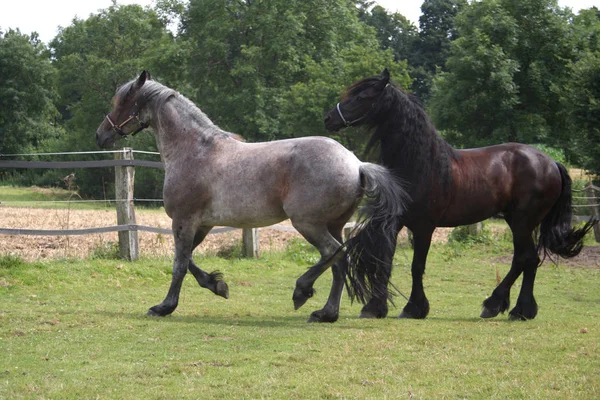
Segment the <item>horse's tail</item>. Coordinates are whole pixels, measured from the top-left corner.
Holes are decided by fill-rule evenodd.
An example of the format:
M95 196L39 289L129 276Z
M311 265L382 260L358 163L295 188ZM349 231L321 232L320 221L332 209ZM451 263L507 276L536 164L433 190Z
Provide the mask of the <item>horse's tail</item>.
M401 181L386 168L375 164L363 163L360 169L364 191L366 196L366 203L360 210L358 222L351 234L351 238L345 243L347 256L341 264L346 276L346 284L350 297L364 303L374 296L389 296L387 289L392 263L383 261L394 254L398 229L396 225L400 223L399 218L405 210L405 205L409 198Z
M598 222L595 218L591 218L581 229L574 229L572 226L572 196L571 179L565 167L561 164L556 162L562 179L562 190L559 198L550 211L544 218L540 226L537 248L539 253L543 254L542 261L547 257L551 258L551 253L564 258L569 258L574 257L579 254L583 246L583 238L593 227Z

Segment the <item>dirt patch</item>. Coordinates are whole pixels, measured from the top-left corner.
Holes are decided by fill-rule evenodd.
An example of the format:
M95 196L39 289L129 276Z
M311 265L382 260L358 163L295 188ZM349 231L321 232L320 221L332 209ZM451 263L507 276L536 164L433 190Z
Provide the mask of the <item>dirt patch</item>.
M115 232L108 233L72 236L52 236L0 235L0 254L9 254L19 256L26 260L61 258L86 258L96 252L116 246L119 235ZM95 211L86 210L42 209L19 207L0 206L0 228L56 230L93 228L117 225L116 212L110 209ZM173 257L174 242L171 235L145 232L138 232L140 252L143 256L156 257ZM210 234L194 253L198 254L216 254L230 251L241 243L242 230L236 230L231 232ZM296 232L283 231L267 227L259 229L260 252L284 251L292 239L303 238ZM172 220L163 212L142 210L136 211L137 224L170 229ZM433 241L446 241L451 228L439 228L434 232ZM407 240L407 233L403 229L398 240ZM290 226L289 221L284 221L279 225Z
M559 258L558 265L564 265L573 268L587 268L600 269L600 246L584 246L579 255L570 259L565 259ZM506 255L494 259L495 262L510 264L512 261L512 255ZM543 265L548 265L552 263L550 260L546 260Z

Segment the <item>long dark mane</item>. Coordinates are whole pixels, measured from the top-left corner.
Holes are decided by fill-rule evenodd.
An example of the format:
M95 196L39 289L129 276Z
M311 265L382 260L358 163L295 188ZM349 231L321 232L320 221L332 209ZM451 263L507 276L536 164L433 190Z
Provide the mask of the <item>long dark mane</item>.
M371 136L367 145L367 152L379 147L381 161L386 167L394 169L396 174L409 184L408 189L414 202L420 201L420 197L426 192L427 186L436 182L446 188L452 184L450 171L451 161L454 156L454 150L438 133L422 104L417 97L406 93L394 83L389 82L384 88L379 98L366 118L364 124L370 128ZM381 75L367 78L357 82L348 89L347 96L355 96L369 87L379 84L383 85ZM422 184L415 185L416 181Z

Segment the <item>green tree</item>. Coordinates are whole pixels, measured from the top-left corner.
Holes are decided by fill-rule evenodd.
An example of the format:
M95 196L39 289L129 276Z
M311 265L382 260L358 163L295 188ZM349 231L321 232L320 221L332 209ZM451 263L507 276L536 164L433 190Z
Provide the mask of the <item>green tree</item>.
M566 147L568 139L564 137L568 124L560 105L560 88L568 78L568 61L573 58L572 30L569 24L570 12L559 8L555 0L533 0L525 2L515 2L511 0L485 0L467 5L456 21L459 37L454 41L446 64L447 70L436 77L430 108L433 117L438 127L445 130L452 142L459 145L474 146L510 141L533 143L538 142Z
M192 0L183 19L183 35L188 41L192 52L188 69L191 73L189 81L196 90L192 97L214 122L226 129L240 133L249 140L270 140L279 138L326 134L322 121L323 113L336 103L342 89L357 79L378 73L387 65L402 84L410 83L404 63L394 62L393 52L380 49L373 29L358 21L356 7L346 0L270 0L260 1Z
M58 104L64 118L67 134L53 144L55 149L67 151L88 150L95 148L94 132L111 106L111 100L118 86L135 77L144 69L149 69L156 78L164 74L168 77L176 77L178 73L168 71L179 60L168 56L177 54L173 37L166 29L165 22L153 10L135 5L119 6L114 4L108 8L84 20L74 19L71 25L62 29L50 45L59 78L61 99ZM105 188L106 182L112 182L112 170L89 169L78 172L78 184L85 195L112 195L112 188ZM136 185L137 196L157 198L162 196L162 175L154 170L140 169L138 174L140 181L151 182L146 185ZM134 138L136 149L156 151L154 137L148 133L141 133ZM153 174L155 179L149 179L143 174Z
M570 65L570 79L566 82L563 92L562 103L574 127L570 143L580 157L583 166L596 174L600 174L600 11L595 7L588 10L582 10L578 16L574 18L574 27L578 52L577 57Z
M57 134L59 130L56 125L59 115L53 103L57 99L55 76L55 71L51 65L48 52L44 45L38 39L36 34L28 35L21 34L19 30L10 30L5 33L0 32L0 153L16 153L33 151L47 139Z
M445 71L445 65L450 52L451 43L458 38L458 33L455 27L455 18L468 2L465 0L425 0L421 6L421 15L419 19L419 27L418 40L413 41L412 57L410 61L411 75L414 79L413 89L418 96L424 100L428 99L433 77L438 70Z
M417 47L415 43L418 39L419 33L417 27L404 16L399 13L388 13L386 9L378 5L373 6L374 2L370 1L361 1L357 3L359 20L374 28L382 50L392 49L396 60L406 60L410 66L414 61L414 53L413 49Z

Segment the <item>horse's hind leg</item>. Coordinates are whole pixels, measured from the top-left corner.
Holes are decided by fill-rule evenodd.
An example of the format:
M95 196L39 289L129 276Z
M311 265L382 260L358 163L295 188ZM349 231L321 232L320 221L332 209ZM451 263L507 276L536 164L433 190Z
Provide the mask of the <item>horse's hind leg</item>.
M307 322L335 322L339 317L339 311L341 298L343 293L344 283L344 274L340 264L340 263L345 261L342 259L332 265L332 287L327 301L324 307L320 310L312 312ZM340 228L338 232L330 232L338 242L342 243L342 231Z
M173 228L175 243L175 258L173 266L172 281L166 297L161 304L151 307L148 311L147 315L152 316L165 316L171 314L177 306L182 283L188 269L191 258L194 239L195 234L192 226L183 223L179 224L174 219L173 224Z
M200 286L208 289L217 295L218 295L227 299L229 294L228 286L223 279L223 275L220 271L215 271L208 273L199 268L191 258L188 267L189 270L195 278ZM193 249L195 249L204 239L212 227L201 227L196 234L194 238Z
M368 238L370 250L374 262L378 262L386 267L380 269L382 277L376 281L380 287L373 290L374 294L363 307L359 318L386 318L388 311L389 290L388 287L391 275L398 234L403 227L397 220L394 225L387 228L396 232L390 236L382 230L377 230ZM390 239L392 241L387 243Z
M526 320L535 318L538 311L538 307L533 294L534 283L539 262L539 257L530 234L527 239L523 244L519 246L519 261L522 265L523 273L523 279L521 289L515 307L509 313L509 320ZM515 245L515 257L517 257L517 251Z
M510 302L510 290L516 280L524 270L525 272L524 279L517 307L510 312L511 319L517 315L524 315L516 318L521 319L534 317L537 313L537 305L533 297L533 282L535 278L535 274L539 260L532 237L532 229L513 223L507 217L507 221L513 232L513 236L514 254L510 270L502 281L493 292L491 296L484 301L481 316L483 318L489 318L497 316L499 313L503 313L509 308ZM525 219L513 218L512 220L520 221Z
M307 271L297 280L295 289L293 293L293 300L295 309L300 308L314 293L313 285L317 278L330 266L342 258L343 254L340 241L336 240L331 234L326 227L322 226L303 223L301 224L293 222L294 227L304 236L306 240L318 249L321 255L320 260ZM326 307L308 320L311 322L333 322L338 319L339 309L339 304L343 288L343 275L338 267L333 271L334 279L329 300Z

